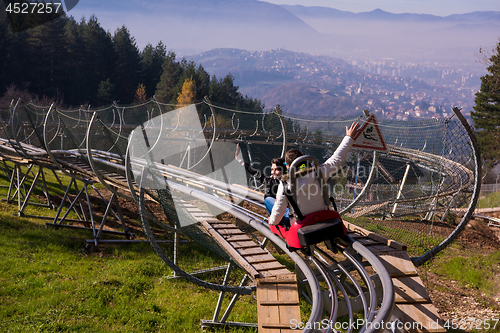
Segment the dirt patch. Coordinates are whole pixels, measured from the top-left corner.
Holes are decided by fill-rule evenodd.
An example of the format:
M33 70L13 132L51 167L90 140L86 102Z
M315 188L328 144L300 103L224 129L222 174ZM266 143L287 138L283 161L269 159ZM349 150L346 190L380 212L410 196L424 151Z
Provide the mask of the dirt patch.
M440 257L431 260L428 264L417 268L417 269L435 306L436 306L440 315L443 320L463 319L468 320L491 320L500 318L500 278L497 274L496 292L492 295L484 295L478 290L470 286L465 286L461 283L457 281L453 281L433 272L433 268L439 267L440 263ZM489 226L481 219L474 219L469 222L464 231L460 234L455 243L459 244L460 249L452 248L447 249L446 251L457 251L457 254L489 254L500 249L500 228ZM500 267L491 267L495 270L500 274Z

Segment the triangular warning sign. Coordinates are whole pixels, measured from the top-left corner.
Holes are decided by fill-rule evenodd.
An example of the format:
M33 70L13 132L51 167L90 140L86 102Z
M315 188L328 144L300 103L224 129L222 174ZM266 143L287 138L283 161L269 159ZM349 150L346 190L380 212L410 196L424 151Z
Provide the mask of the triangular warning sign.
M377 121L375 115L371 115L366 121L363 125L358 133L354 138L353 148L355 147L373 150L386 151L387 149L381 132Z

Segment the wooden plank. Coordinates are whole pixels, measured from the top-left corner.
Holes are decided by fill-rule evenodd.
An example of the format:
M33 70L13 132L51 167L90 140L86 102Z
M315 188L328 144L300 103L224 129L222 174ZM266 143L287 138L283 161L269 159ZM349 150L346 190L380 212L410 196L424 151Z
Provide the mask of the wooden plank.
M241 235L245 234L244 232L239 229L218 229L217 232L222 235Z
M267 270L259 271L259 272L262 276L267 277L277 276L289 274L290 272L288 269L284 268L276 270Z
M259 329L257 330L261 333L281 333L279 328L269 327L263 328L268 324L279 323L279 307L275 307L263 306L258 305L258 323ZM277 285L273 284L265 284L263 285L259 283L259 279L257 279L257 286L256 295L258 304L263 301L278 301L278 294Z
M257 279L257 294L259 333L279 332L281 333L290 332L294 332L293 328L293 320L300 323L300 304L296 279L295 274L288 273L288 274L276 277L266 278L261 278Z
M244 244L240 245L236 243L232 243L233 248L238 249L258 248L262 248L260 246L252 241L251 244Z
M199 219L200 218L204 218L212 216L204 212L191 212L190 214L195 217Z
M410 333L445 333L446 331L434 305L433 305L427 292L407 252L405 251L393 251L391 252L380 252L376 254L384 265L392 278L395 291L395 308L393 312L393 316L402 320L405 330Z
M395 308L392 315L401 319L408 329L406 331L410 333L421 333L425 332L434 333L447 333L446 329L443 327L444 323L440 318L435 307L431 302L427 304L396 304Z
M260 305L269 306L277 306L294 305L300 305L300 302L296 301L291 301L279 300L277 301L264 301L260 302Z
M273 256L268 253L264 254L261 254L249 256L247 256L244 258L248 261L252 260L259 261L268 259L273 258L275 260L276 260Z
M236 241L232 242L232 245L235 246L243 246L252 245L252 244L258 247L260 247L260 243L259 245L253 238L247 237L247 239L243 241Z
M212 217L210 218L203 219L209 223L220 223L224 222L224 221L219 220L215 218Z
M284 266L277 261L272 261L274 262L256 263L252 263L252 265L257 271L268 270L273 270L285 268L285 266Z
M263 330L264 329L278 329L280 333L283 332L284 329L289 329L294 326L289 324L273 323L266 323L262 325ZM265 330L264 330L262 332L269 332ZM261 331L259 328L259 332L261 332Z
M418 275L414 266L409 256L406 251L396 251L392 252L384 252L375 254L381 261L384 265L388 272L391 277L412 276Z
M289 302L293 302L298 303L295 305L279 306L280 323L287 325L290 329L293 320L297 323L301 321L300 312L298 289L296 282L293 284L282 284L278 285L278 300L285 300ZM296 280L296 275L289 274L289 277Z
M407 251L407 246L395 241L374 233L362 228L348 222L347 221L343 221L348 231L348 232L352 232L357 233L370 238L381 242L388 246L389 246L397 250L403 251Z
M270 278L259 278L259 283L262 284L286 284L295 283L296 281L296 276L292 274L288 274L286 275L277 276Z
M368 244L364 246L373 253L389 252L393 252L394 250L394 248L378 243L380 244Z
M272 256L268 254L268 255L248 256L245 257L245 261L246 259L252 266L257 265L262 263L277 262L275 258ZM286 274L288 274L291 272L287 271Z
M215 229L213 229L209 223L203 220L202 219L201 223L213 237L216 242L218 242L221 247L225 249L228 254L250 275L255 278L261 274L251 265L234 249L230 245Z
M223 221L216 219L211 218L213 219L210 220L214 221L216 220L216 223L223 225L234 225L233 222L229 221Z
M392 279L394 285L395 295L395 301L397 304L402 303L426 303L431 301L429 295L426 290L420 277L416 276L406 276Z
M258 260L260 259L254 260L247 260L250 264L261 263L276 261L277 260L273 257L271 258L262 259Z
M350 233L349 236L359 242L363 245L365 246L374 245L385 245L385 243L377 241L373 239L365 237L366 236L358 235Z
M237 241L246 241L250 239L246 234L242 235L227 235L223 236L226 241L231 243Z
M238 229L239 231L239 228L235 225L231 223L231 224L212 223L211 223L212 227L214 227L214 229Z
M266 251L259 247L255 248L244 248L236 250L243 256L258 255L270 254Z

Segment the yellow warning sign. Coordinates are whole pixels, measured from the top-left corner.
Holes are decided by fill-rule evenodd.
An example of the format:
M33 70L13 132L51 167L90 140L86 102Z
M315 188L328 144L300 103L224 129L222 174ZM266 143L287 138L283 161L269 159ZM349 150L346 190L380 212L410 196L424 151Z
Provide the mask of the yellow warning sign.
M377 121L374 114L370 116L363 125L358 133L354 138L353 148L355 147L373 150L386 151L387 148L385 143Z

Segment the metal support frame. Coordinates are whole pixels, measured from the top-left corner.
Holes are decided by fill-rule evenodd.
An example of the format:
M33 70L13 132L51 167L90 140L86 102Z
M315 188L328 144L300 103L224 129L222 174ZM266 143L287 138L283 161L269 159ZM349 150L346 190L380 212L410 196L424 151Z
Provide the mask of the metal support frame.
M72 177L65 191L62 201L58 208L52 223L46 223L46 226L62 227L92 231L92 239L87 240L87 247L97 246L98 243L113 242L117 242L117 240L111 240L101 239L104 233L122 236L126 236L127 240L121 240L124 242L135 239L135 235L129 231L124 222L123 214L119 205L118 199L114 193L112 193L110 200L106 200L94 185L95 181L88 179L83 179L80 177ZM97 225L92 207L89 191L89 186L97 194L105 205L105 211L99 225ZM123 232L118 231L105 230L104 227L110 213L117 219L122 226ZM69 224L64 224L68 222L76 222L83 223L91 227L82 227ZM72 210L77 214L78 219L72 219L67 217ZM70 192L73 188L77 194L70 200ZM69 206L63 214L63 208L66 202L69 202ZM81 189L78 187L77 179L83 182ZM113 208L113 203L116 207L116 212ZM82 201L85 200L86 204Z
M201 320L201 328L222 327L232 326L233 327L252 327L256 329L258 328L258 324L253 323L231 322L226 321L240 296L240 294L236 293L234 294L223 315L220 320L218 320L222 306L223 301L225 296L226 291L220 291L218 301L214 313L212 320ZM230 261L227 266L225 275L223 285L227 285L229 277L233 265ZM239 285L241 287L246 283L248 279L248 275L246 273Z
M18 206L18 210L15 215L20 216L33 217L37 218L37 216L32 216L24 214L25 208L29 205L51 208L54 207L51 201L45 178L43 166L40 165L36 175L33 170L34 164L30 163L21 163L12 161L13 167L11 172L2 168L10 180L9 183L7 197L1 200L10 203L17 202ZM30 199L37 185L40 188L45 197L46 203L42 203L30 202ZM22 170L22 167L28 168L24 174ZM30 175L33 177L30 185L29 183Z
M403 189L405 185L406 181L410 168L410 163L407 163L405 172L399 188L395 201L392 211L392 214L395 214L397 208L398 202L397 202L400 198L402 194Z

